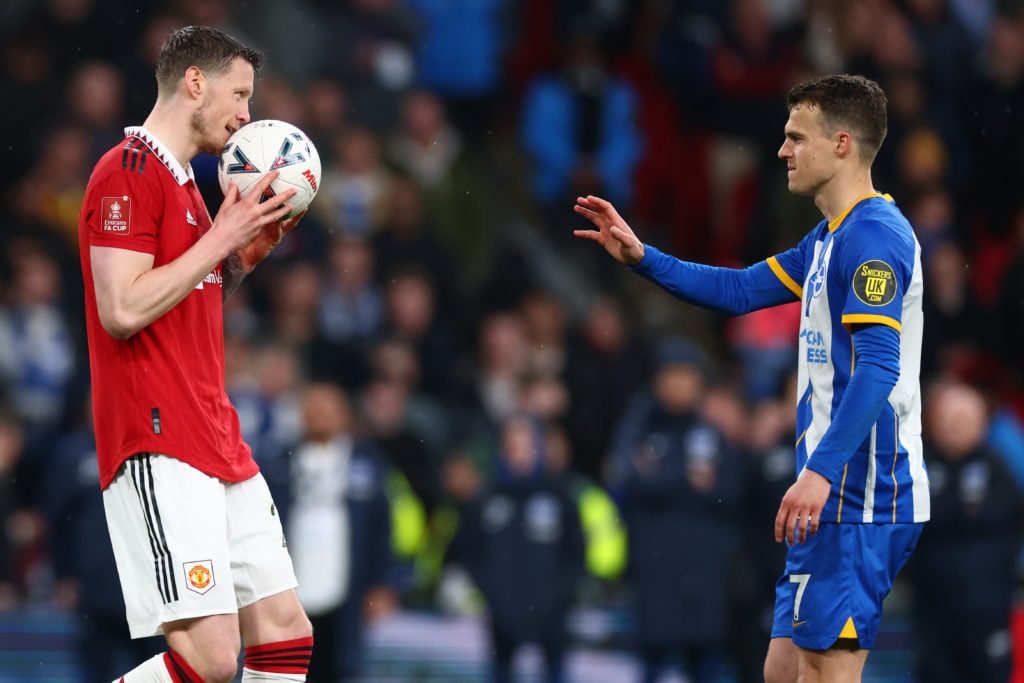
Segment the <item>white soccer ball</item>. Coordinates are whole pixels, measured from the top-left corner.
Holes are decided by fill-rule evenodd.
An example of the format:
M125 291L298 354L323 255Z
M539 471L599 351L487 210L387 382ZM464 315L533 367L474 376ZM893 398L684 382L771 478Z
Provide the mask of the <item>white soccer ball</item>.
M245 196L263 175L275 169L281 173L269 186L262 201L290 188L295 188L298 193L287 202L294 208L288 217L293 216L308 207L317 193L321 180L321 163L319 155L311 140L297 127L284 121L267 119L248 123L231 135L221 154L218 166L218 178L221 189L226 193L232 180L237 184L241 196Z

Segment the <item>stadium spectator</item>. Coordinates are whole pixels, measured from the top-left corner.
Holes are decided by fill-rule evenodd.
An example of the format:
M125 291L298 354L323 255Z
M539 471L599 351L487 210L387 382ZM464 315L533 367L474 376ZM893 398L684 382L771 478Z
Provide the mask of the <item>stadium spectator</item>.
M465 411L481 415L484 421L493 427L499 424L518 410L520 381L528 369L529 350L525 324L520 314L509 311L489 311L477 326L476 348L462 357L456 376L461 402Z
M925 340L923 344L922 374L933 377L946 372L967 376L980 376L982 359L979 353L980 339L986 318L985 310L974 295L972 277L968 260L962 249L951 241L931 247L927 262L923 261L925 280L925 292L923 309L925 316Z
M401 473L428 515L432 511L439 499L439 483L437 477L439 463L429 445L410 422L411 403L413 399L410 386L398 380L384 377L374 377L360 391L359 412L369 434L376 442L382 456L387 463Z
M258 463L275 455L283 448L297 439L301 429L301 416L299 395L305 376L298 357L293 349L285 345L265 342L248 352L252 382L228 387L228 393L238 413L243 436L252 448L253 457Z
M452 549L452 560L464 566L486 601L492 671L490 680L496 683L510 683L514 677L515 654L525 643L539 644L544 656L544 682L563 683L566 679L565 658L570 644L566 618L575 598L584 563L584 540L577 506L562 480L545 476L545 433L539 421L524 414L514 414L501 423L495 482L462 514Z
M446 320L440 319L436 288L430 273L418 264L409 264L387 275L387 282L384 288L384 316L383 335L403 340L415 350L420 369L420 390L434 397L441 398L447 396L450 390L450 372L456 356L456 348L452 325Z
M317 27L312 31L308 31L303 35L314 43L315 59L308 65L312 73L333 78L345 86L349 102L348 114L353 124L368 127L379 134L391 129L398 119L399 103L405 92L416 84L415 52L417 37L416 17L406 3L399 0L352 0L343 4L329 0L310 0L308 4L314 11Z
M470 321L460 319L460 314L466 306L466 285L472 278L462 267L476 259L468 253L475 248L472 241L481 238L466 234L465 238L439 234L437 225L463 226L467 232L480 232L473 222L456 217L442 218L431 211L445 211L438 206L428 207L430 193L411 179L398 176L390 186L383 220L379 230L372 238L380 282L386 282L389 276L413 265L424 269L436 284L438 313L442 319L460 325L469 325ZM462 182L445 182L445 194L466 186ZM471 268L482 267L478 263Z
M627 321L622 300L611 294L600 294L590 303L582 319L570 329L569 356L565 374L567 387L570 395L565 425L572 447L572 466L581 473L601 483L606 478L605 465L614 426L630 398L646 380L649 372L648 343Z
M370 239L378 230L382 221L392 173L384 164L380 139L371 129L360 126L350 126L338 132L327 149L320 151L321 155L329 157L322 179L314 211L332 231L359 238Z
M731 630L732 640L730 651L735 659L738 679L742 683L760 683L764 681L763 666L772 627L776 582L785 569L785 547L775 542L765 525L765 520L771 518L790 483L792 475L792 446L796 441L794 412L796 377L795 370L789 376L783 395L764 398L753 405L745 426L746 439L743 445L743 481L739 519L740 533L734 560L733 588L735 599L734 619Z
M44 526L36 508L31 506L25 491L19 484L20 479L16 474L21 460L24 456L25 442L24 430L15 415L4 406L0 411L0 613L17 609L27 597L33 586L28 585L27 565L42 538Z
M918 680L933 683L976 681L980 683L1002 683L1010 679L1011 663L1010 609L1016 585L1014 570L1024 534L1024 500L1001 457L984 446L988 420L986 403L980 392L960 382L942 382L929 391L926 414L926 456L930 474L933 516L908 568L914 591L913 622L917 642L916 669Z
M539 74L528 84L524 97L521 119L521 139L530 160L531 185L536 200L545 207L552 207L577 194L604 193L621 203L628 203L634 195L633 174L641 155L644 142L640 131L636 128L637 104L636 94L630 84L610 72L606 53L599 37L581 26L574 29L562 46L562 59L557 71ZM564 231L554 229L561 222L550 218L550 236L564 235Z
M736 528L741 470L739 457L717 429L699 415L706 390L705 377L707 362L702 352L686 338L672 337L659 343L656 353L656 369L648 385L633 397L615 429L608 487L620 502L629 538L628 579L636 625L635 646L643 664L643 682L654 683L678 658L686 676L698 683L711 683L723 677L731 606L729 595L728 572ZM690 547L700 547L700 553L690 552Z
M501 101L504 54L509 42L509 11L512 4L504 0L456 0L440 3L424 0L407 0L406 4L419 20L419 34L415 43L419 84L443 97L447 109L453 114L456 127L476 150L484 148L481 144L493 130L499 104L509 104Z
M67 312L72 304L64 300L64 279L59 263L43 245L29 237L11 242L8 254L9 277L0 306L0 382L6 402L22 422L26 444L25 458L20 464L19 473L24 479L23 490L33 501L38 494L36 478L43 476L42 459L60 430L65 428L70 411L82 389L76 384L82 372L77 329Z
M376 276L379 250L374 248L365 238L342 235L338 235L328 247L327 261L328 267L327 274L319 295L319 327L328 341L339 346L352 347L352 353L363 350L379 335L383 319L383 295Z

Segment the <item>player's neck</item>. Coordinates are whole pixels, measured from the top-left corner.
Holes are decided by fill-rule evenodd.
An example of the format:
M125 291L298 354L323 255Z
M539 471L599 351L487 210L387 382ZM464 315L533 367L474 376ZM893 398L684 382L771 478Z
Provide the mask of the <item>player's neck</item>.
M183 168L187 166L193 157L198 153L198 149L193 140L188 112L184 112L181 107L177 107L158 101L143 125L145 129L159 140L171 153Z
M861 199L876 192L871 177L870 168L863 168L851 173L848 177L840 176L835 177L815 194L814 199L815 204L830 223Z

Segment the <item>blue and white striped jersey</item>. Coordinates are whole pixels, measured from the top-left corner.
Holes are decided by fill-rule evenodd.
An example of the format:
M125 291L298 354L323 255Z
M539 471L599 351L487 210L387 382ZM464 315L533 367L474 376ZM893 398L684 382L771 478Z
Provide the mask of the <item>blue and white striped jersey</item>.
M821 518L823 522L858 523L917 523L929 519L930 499L922 449L919 375L923 326L922 304L923 284L919 245L910 225L888 195L874 194L864 197L830 223L824 220L793 248L766 260L774 275L803 303L799 350L796 463L797 474L805 467L832 422L856 363L851 326L862 322L888 325L900 333L899 378L868 437L857 447L834 485Z

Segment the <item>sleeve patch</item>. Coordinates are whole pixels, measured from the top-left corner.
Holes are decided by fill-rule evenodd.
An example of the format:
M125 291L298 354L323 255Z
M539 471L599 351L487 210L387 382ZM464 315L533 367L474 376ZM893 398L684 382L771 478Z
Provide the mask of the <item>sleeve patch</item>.
M123 235L131 235L131 217L132 199L125 195L120 197L103 197L101 201L101 220L100 225L102 232Z
M894 270L889 264L879 260L870 260L860 265L854 273L852 287L855 294L860 301L870 306L883 306L893 301L897 292L897 282Z

